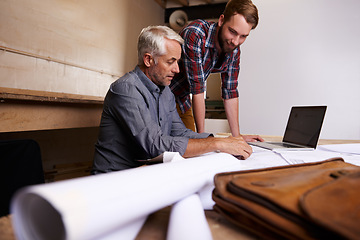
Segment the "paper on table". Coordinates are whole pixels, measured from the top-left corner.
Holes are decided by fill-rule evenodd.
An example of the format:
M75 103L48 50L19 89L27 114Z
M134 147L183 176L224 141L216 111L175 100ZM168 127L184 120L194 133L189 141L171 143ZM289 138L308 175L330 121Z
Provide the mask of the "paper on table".
M308 151L285 151L278 153L291 164L297 164L315 162L323 161L332 158L337 157L341 157L341 154L332 152L327 152L323 151L316 149L318 150Z
M320 149L317 149L313 151L290 151L278 153L291 164L297 164L323 161L332 158L339 157L343 158L345 162L351 163L356 165L360 165L360 155L345 154L340 152L340 153L333 151L324 151Z
M197 194L193 194L183 199L176 203L172 206L168 229L167 236L167 240L200 240L211 240L212 238L211 232L205 216L199 196Z
M272 151L261 147L249 145L252 147L253 151L253 153L267 152L271 152Z
M27 187L18 192L12 200L11 208L14 230L18 239L91 239L109 236L113 233L119 232L121 228L146 217L149 214L172 204L185 197L197 192L209 191L215 174L230 169L240 161L226 153L214 153L205 156L172 163L161 164L87 177L46 184ZM201 194L205 196L209 194Z
M279 166L288 165L289 163L283 158L279 155L269 150L265 150L267 151L254 152L249 158L242 162L242 169L240 170L246 170L264 168Z
M327 151L331 151L340 153L344 153L360 155L360 143L356 143L352 144L337 144L323 145L319 145L318 148L319 149Z
M336 157L342 157L345 161L356 165L360 165L360 144L332 144L330 145L319 145L316 150L306 151L283 151L279 152L268 150L254 146L253 147L253 153L248 160L256 160L251 162L247 163L247 167L250 167L250 164L253 163L255 168L264 167L270 167L278 165L295 164L299 164L304 163L321 161Z

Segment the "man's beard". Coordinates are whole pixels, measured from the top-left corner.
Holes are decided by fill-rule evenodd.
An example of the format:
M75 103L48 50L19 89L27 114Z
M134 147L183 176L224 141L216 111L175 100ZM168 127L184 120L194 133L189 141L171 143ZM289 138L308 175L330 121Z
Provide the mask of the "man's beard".
M230 45L234 47L231 48L229 43L228 45L224 39L222 39L222 38L223 24L219 29L218 35L218 39L219 45L221 49L222 52L225 53L230 53L236 49L239 45L237 46ZM227 49L226 46L229 46Z

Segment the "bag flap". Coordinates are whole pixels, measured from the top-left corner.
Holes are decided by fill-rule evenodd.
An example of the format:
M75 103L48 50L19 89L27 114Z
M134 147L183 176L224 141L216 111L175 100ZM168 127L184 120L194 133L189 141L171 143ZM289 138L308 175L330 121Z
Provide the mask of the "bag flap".
M284 214L283 211L274 210L274 207L267 207L266 200L264 205L264 202L253 201L253 197L248 197L244 198L242 194L238 195L233 191L229 191L231 185L238 183L239 179L247 183L252 180L259 181L259 176L267 179L271 178L272 171L281 171L300 167L297 165L293 165L289 166L285 166L262 169L222 173L216 174L214 179L215 187L213 194L213 199L217 205L216 209L227 218L241 227L245 227L250 230L257 231L256 229L261 228L266 229L272 232L272 236L283 236L288 239L311 239L313 235L327 236L327 233L321 232L310 223L301 219L297 215L293 216L290 214ZM329 162L344 163L342 159L333 159L319 163L303 164L300 166L311 166ZM252 188L251 184L247 184ZM250 180L247 180L248 176Z
M322 162L269 168L263 169L241 171L216 174L214 179L215 187L213 194L213 199L216 203L216 209L221 210L223 215L233 222L242 227L246 226L250 230L254 230L254 228L263 228L268 230L275 236L284 236L288 239L300 238L305 239L310 239L314 236L320 236L325 237L334 235L323 229L318 227L306 220L304 220L298 205L301 194L294 191L293 182L289 187L286 183L286 178L289 178L308 166L314 166L318 169L324 168L349 166L340 157ZM271 191L271 188L277 187L284 185L285 189L281 190ZM294 209L295 214L285 210L287 208ZM295 179L303 179L307 176L295 176ZM293 198L292 204L288 204L286 200ZM283 171L287 172L291 170L291 174L284 174ZM256 191L252 191L255 187L260 188ZM250 183L255 182L256 187ZM270 194L264 192L270 191ZM280 195L278 191L283 192ZM292 197L285 196L292 195Z
M360 172L352 173L341 171L343 172L338 172L332 173L333 176L338 178L334 181L311 190L304 195L300 202L301 207L308 216L315 222L333 230L349 239L358 239L360 235Z
M360 168L347 163L345 163L342 159L339 158L330 160L308 164L303 164L293 165L286 168L277 168L267 169L263 171L255 171L236 175L227 185L228 191L229 191L239 196L267 207L267 208L285 215L290 218L297 218L302 215L301 209L299 207L299 200L303 194L313 188L334 180L328 173L338 170L336 169L350 168L349 171L355 171ZM293 221L299 221L299 219L293 219Z

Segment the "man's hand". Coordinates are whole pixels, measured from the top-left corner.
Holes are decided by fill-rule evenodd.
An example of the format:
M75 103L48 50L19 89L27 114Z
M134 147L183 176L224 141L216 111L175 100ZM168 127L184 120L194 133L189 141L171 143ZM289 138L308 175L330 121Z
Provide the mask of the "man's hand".
M246 159L247 158L252 154L252 150L251 146L248 145L243 138L244 137L233 137L231 136L227 138L221 138L219 139L220 143L219 144L220 148L217 150L231 154L242 159Z
M249 157L252 153L252 148L245 141L242 136L236 137L228 136L230 137L224 138L209 137L202 139L189 139L187 147L183 157L187 158L188 157L193 157L198 156L204 153L212 152L217 151L228 153L237 157L240 159L245 159Z
M258 142L258 141L262 142L265 140L258 135L242 135L243 139L247 142Z

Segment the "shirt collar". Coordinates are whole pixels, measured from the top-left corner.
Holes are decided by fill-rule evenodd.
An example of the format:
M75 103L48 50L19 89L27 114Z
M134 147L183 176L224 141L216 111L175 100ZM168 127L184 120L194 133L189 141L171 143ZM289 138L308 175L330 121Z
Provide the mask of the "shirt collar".
M209 32L208 36L206 40L205 47L211 48L215 48L215 42L217 26L219 24L215 23L212 23L209 28Z
M158 86L150 80L140 68L139 66L136 66L134 71L137 75L146 88L152 93L154 92L161 93L163 89L164 88L162 88Z

